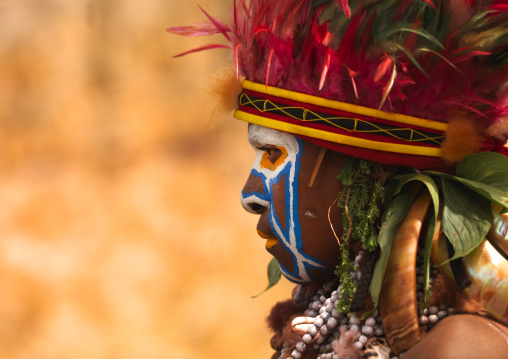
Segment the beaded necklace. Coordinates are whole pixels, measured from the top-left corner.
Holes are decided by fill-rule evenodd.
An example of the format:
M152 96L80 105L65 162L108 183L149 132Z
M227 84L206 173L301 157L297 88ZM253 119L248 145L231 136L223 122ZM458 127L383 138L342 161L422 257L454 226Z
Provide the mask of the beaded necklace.
M296 344L284 343L280 358L285 359L289 358L300 359L310 346L319 353L316 359L339 359L339 346L352 345L360 353L368 349L368 343L381 344L381 359L397 359L403 356L403 352L398 356L393 355L385 339L381 315L377 309L370 316L363 318L357 313L342 313L336 310L341 294L342 286L336 279L325 284L313 294L307 294L304 299L304 286L298 286L293 297L294 302L308 306L302 316L294 318L292 322L292 330L302 338ZM419 309L418 318L421 329L428 331L442 319L455 313L455 308L441 305ZM421 268L423 261L423 250L418 252L416 276L417 297L423 302L425 295L422 284L424 279ZM359 259L358 255L355 259L355 269L353 276L358 279ZM434 271L431 278L431 286L438 272Z

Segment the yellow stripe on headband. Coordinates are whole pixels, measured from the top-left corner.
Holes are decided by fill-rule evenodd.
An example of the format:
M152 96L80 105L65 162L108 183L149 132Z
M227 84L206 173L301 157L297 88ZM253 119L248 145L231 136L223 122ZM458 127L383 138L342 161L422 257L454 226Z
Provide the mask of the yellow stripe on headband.
M357 114L391 121L446 132L448 128L447 123L419 118L395 113L389 113L384 111L342 102L306 94L283 89L252 82L244 79L241 86L245 89L278 97L327 108L344 111Z
M417 146L380 142L338 134L275 120L251 114L237 109L232 115L236 118L247 122L282 131L337 143L346 145L374 150L379 150L389 152L405 154L427 156L436 157L440 157L440 148Z

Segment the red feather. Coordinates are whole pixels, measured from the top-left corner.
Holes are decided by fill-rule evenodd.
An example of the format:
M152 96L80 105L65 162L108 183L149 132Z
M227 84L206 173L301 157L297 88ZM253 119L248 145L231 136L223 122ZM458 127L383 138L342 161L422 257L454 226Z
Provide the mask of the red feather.
M445 3L432 0L395 0L391 1L349 0L319 1L303 0L235 0L231 14L232 28L203 11L211 23L167 29L174 33L189 36L221 33L231 44L237 76L243 76L252 81L374 108L385 101L385 107L399 113L447 122L450 113L457 109L464 110L477 119L480 126L496 121L508 102L508 89L505 85L508 81L508 62L503 52L508 44L506 38L500 33L508 20L508 0L449 0ZM224 45L212 44L176 56L215 48L228 48ZM431 42L431 36L444 45L444 50ZM429 78L423 75L422 69L428 74ZM457 71L449 71L452 65ZM403 34L395 29L404 29ZM486 15L478 16L488 10Z
M389 68L391 68L393 61L389 56L385 54L385 58L379 65L373 79L377 82L386 74Z
M455 64L456 64L470 60L472 57L479 56L487 56L491 54L491 52L479 51L471 51L456 57L451 61Z
M359 99L356 83L355 78L357 76L358 72L351 70L349 67L345 66L348 71L349 76L353 87L356 99Z
M268 59L266 71L266 75L265 84L267 90L268 85L270 70L270 68L272 60L274 54L274 50L272 49L270 52Z
M434 9L436 9L435 5L432 0L422 0L425 2L429 4Z
M239 56L238 56L240 44L236 44L235 47L234 51L235 67L236 77L238 80L239 76Z

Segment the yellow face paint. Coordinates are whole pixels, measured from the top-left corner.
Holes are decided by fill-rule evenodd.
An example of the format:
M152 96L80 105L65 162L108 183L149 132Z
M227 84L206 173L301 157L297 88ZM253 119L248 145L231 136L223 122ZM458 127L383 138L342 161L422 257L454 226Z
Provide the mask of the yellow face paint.
M258 232L257 230L259 236L264 239L267 239L265 247L267 248L265 249L270 249L278 243L278 241L276 238L269 236L258 230Z
M283 164L288 156L288 152L286 148L279 146L273 146L276 147L281 153L281 154L273 164L269 159L270 155L268 152L264 152L261 159L260 163L260 167L266 169L272 170L272 171L277 169L281 164Z

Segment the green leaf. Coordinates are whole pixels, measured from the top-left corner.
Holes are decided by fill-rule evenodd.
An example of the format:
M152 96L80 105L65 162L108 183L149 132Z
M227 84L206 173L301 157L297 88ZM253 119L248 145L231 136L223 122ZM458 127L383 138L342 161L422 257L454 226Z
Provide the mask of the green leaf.
M467 156L460 162L458 164L456 168L456 175L463 178L483 183L494 187L504 192L508 192L508 157L505 156L499 153L489 152L483 152Z
M273 257L268 266L267 274L269 283L267 287L262 292L257 295L250 297L252 298L256 298L278 283L281 277L281 273L279 265L276 259L274 258Z
M430 77L421 66L416 59L406 48L399 44L395 43L393 43L393 45L403 51L413 64L428 78L430 78Z
M428 174L438 176L444 179L446 179L460 183L492 202L496 203L508 210L508 193L504 192L497 188L490 185L475 181L443 173L430 171L426 171L425 174Z
M370 289L371 296L375 307L377 307L384 277L391 249L396 233L399 228L400 224L407 214L410 207L411 189L408 185L407 190L405 190L400 192L388 205L383 215L381 228L378 241L381 251L380 257L375 266L371 282Z
M392 177L390 180L398 181L399 185L395 191L394 197L388 206L384 214L378 241L381 251L381 255L375 266L370 289L373 302L375 307L377 307L382 284L391 249L392 244L400 224L407 214L410 208L412 187L407 184L414 181L423 183L427 188L433 200L434 214L430 223L429 228L432 232L437 218L437 211L439 208L439 190L433 179L429 176L422 174L412 173L410 174L404 174ZM430 273L430 243L427 247L427 237L425 252L424 265ZM432 233L431 236L430 242L432 239Z
M399 28L397 29L393 29L392 31L388 32L386 36L388 37L398 32L406 32L413 33L425 38L436 45L437 46L442 49L444 49L444 47L438 39L437 39L432 35L426 31L422 29L423 30L420 30L412 28Z
M461 70L460 70L449 60L444 56L437 52L427 48L420 48L415 51L416 52L428 52L433 54L438 57L449 65L453 68L458 72L461 73Z
M443 179L442 184L443 184L444 206L442 224L444 233L452 245L455 251L453 259L465 256L480 244L484 239L491 226L491 208L489 200L482 197L470 189L455 182Z
M439 190L433 179L429 176L425 174L419 174L413 173L415 174L405 174L392 177L391 180L395 180L399 181L399 185L395 192L396 195L400 190L408 183L412 181L417 181L422 183L426 186L430 193L433 201L435 217L437 214L437 210L439 207Z
M424 288L425 294L424 307L427 307L430 299L431 293L429 286L430 280L430 258L431 246L432 246L435 229L436 221L436 216L432 216L429 220L429 223L427 227L427 231L425 240L424 253L423 271L424 275Z

